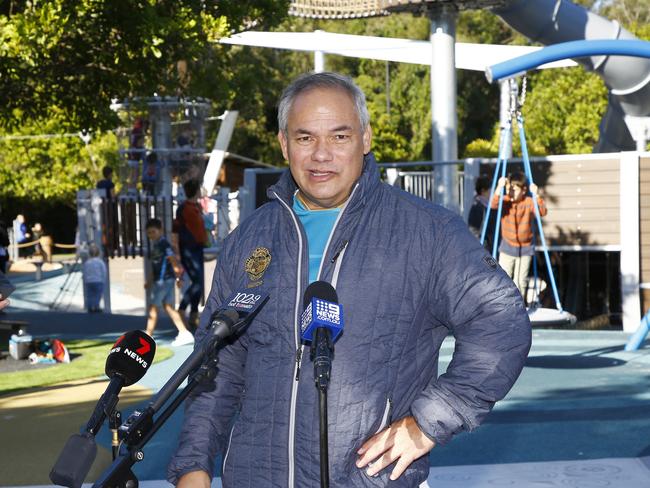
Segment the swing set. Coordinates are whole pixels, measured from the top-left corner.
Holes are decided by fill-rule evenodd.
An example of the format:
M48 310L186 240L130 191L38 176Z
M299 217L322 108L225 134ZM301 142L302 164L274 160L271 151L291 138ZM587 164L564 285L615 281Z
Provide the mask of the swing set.
M510 79L505 82L509 84L510 100L510 111L505 124L501 126L498 157L492 180L489 201L492 202L496 189L498 180L507 175L508 156L507 145L511 140L512 128L512 119L516 120L520 139L523 165L526 177L530 185L534 184L526 140L522 110L526 95L526 77L524 76L522 81L521 96L518 97L518 86L515 79ZM528 307L529 318L534 325L541 326L566 326L575 324L576 317L563 309L560 300L541 221L537 198L533 198L535 219L538 233L555 302L556 309L542 307L540 301L540 282L537 271L537 257L536 252L533 256L534 286L534 299ZM492 249L492 258L497 258L501 218L505 193L505 188L500 189ZM480 240L482 245L485 241L491 209L491 205L488 205L482 226Z
M486 68L486 77L489 82L510 78L526 72L526 70L548 63L564 59L591 56L607 56L611 55L650 58L650 42L638 40L590 40L574 41L548 46L541 50L491 66ZM625 347L626 351L638 350L650 330L650 311L642 319L638 328ZM638 151L642 151L646 148L647 139L644 131L630 131L635 139ZM525 166L530 170L525 143L525 138L523 130L523 117L520 122L518 115L517 121L519 125L522 142L522 152ZM563 313L559 300L552 273L548 273L551 277L558 312ZM538 217L537 218L547 263L550 268L547 251Z

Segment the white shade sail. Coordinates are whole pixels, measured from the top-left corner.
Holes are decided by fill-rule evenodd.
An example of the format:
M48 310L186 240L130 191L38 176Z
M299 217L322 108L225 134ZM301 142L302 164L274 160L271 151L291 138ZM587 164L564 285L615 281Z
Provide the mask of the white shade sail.
M248 31L220 40L220 43L304 51L320 51L327 54L333 54L350 57L426 65L432 65L432 55L431 44L427 41L341 34L322 31L306 32L270 32ZM485 67L542 49L541 47L464 43L457 42L455 48L455 65L457 69L485 71ZM577 66L572 60L563 60L542 65L538 69Z

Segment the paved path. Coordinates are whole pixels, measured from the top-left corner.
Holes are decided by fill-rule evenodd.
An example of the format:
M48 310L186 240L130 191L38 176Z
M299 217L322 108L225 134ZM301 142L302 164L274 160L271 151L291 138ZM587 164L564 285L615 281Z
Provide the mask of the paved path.
M535 330L531 353L521 377L506 399L499 403L484 425L473 433L460 435L447 446L434 449L430 456L432 468L428 484L433 488L492 488L496 486L531 487L603 487L638 488L650 486L650 354L648 347L636 352L623 352L628 335L621 332L606 331L557 331ZM29 319L31 332L49 334L59 331L66 336L115 336L124 330L142 327L142 317L127 315L105 316L76 313L22 311L12 310L10 315ZM134 469L143 487L164 486L165 468L179 432L182 414L178 411L145 449L146 459ZM189 353L191 348L186 346L176 349L172 359L154 365L140 383L145 388L157 391ZM453 340L447 340L441 352L442 369L446 367L453 351ZM165 324L156 340L167 344L173 336L172 324ZM97 438L101 446L108 447L108 434L104 429ZM61 403L73 403L75 398L63 389ZM134 408L129 406L122 412L127 416ZM50 421L58 421L54 410Z

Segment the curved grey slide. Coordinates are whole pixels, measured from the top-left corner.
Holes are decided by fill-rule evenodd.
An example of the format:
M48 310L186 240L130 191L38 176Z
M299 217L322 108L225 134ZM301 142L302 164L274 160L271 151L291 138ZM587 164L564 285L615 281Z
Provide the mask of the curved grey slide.
M629 123L639 117L650 117L650 59L618 56L597 56L573 60L588 70L593 71L602 77L609 90L609 105L600 125L600 140L594 148L594 152L612 152L636 150L635 141L626 122L626 115ZM567 0L515 0L505 6L492 10L513 28L530 39L546 45L578 40L611 39L637 39L634 35L620 26L618 22L609 20Z

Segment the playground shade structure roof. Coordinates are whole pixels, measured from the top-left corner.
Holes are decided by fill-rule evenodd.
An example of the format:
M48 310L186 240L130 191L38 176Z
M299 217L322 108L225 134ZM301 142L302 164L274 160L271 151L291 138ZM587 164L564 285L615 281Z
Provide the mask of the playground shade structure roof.
M332 33L324 31L306 32L271 32L247 31L223 39L219 42L230 44L307 51L320 51L324 53L359 58L427 65L431 65L433 61L431 42L427 41L398 38L390 38ZM484 71L488 66L520 56L538 51L542 47L524 46L509 46L489 44L455 43L455 65L457 69ZM577 64L570 60L563 60L545 64L538 69L575 66Z
M290 15L313 18L338 19L380 16L400 11L407 11L415 13L422 13L429 9L444 6L450 6L460 9L471 9L501 6L509 2L506 0L292 0L289 10Z

